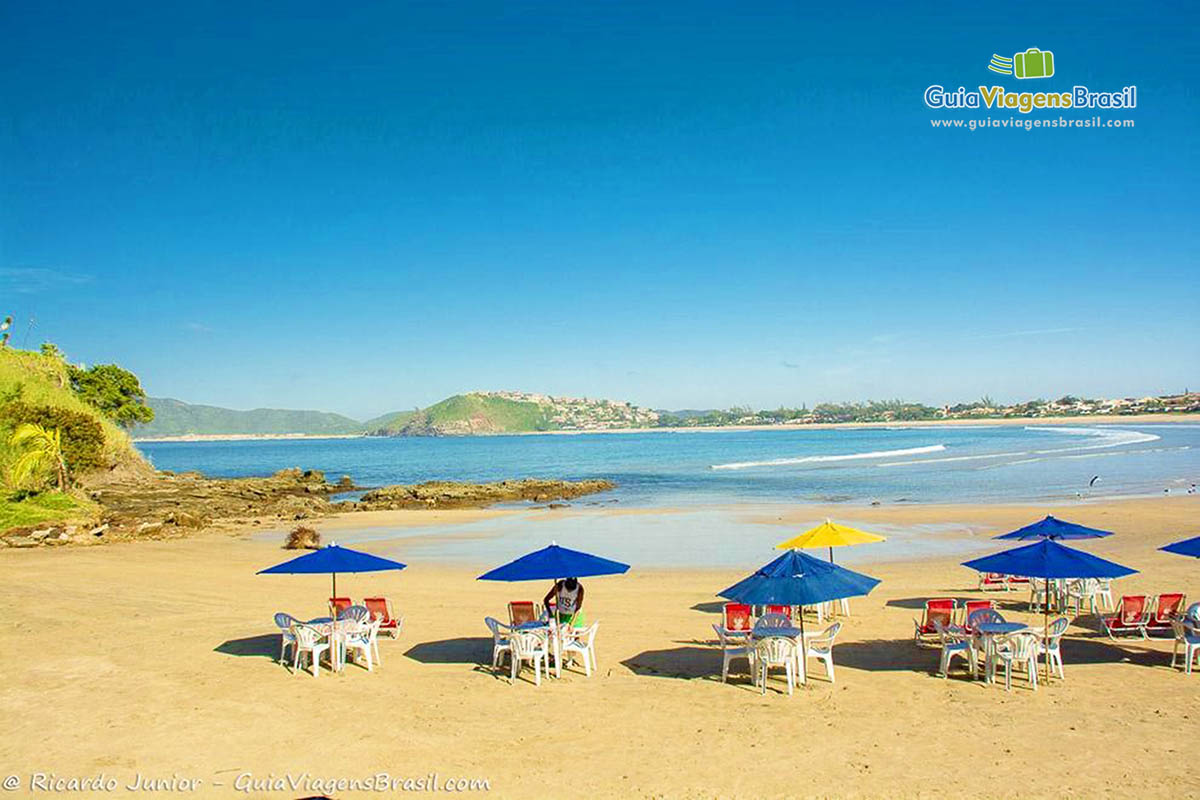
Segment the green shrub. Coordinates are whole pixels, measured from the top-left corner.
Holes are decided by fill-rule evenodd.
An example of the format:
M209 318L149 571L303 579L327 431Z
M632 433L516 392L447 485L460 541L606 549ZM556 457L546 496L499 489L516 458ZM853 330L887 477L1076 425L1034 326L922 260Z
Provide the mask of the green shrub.
M61 430L63 455L72 474L80 474L105 466L104 452L105 437L103 428L93 417L85 413L52 406L36 406L15 399L0 406L0 433L6 439L17 426L23 423L33 423L49 429Z

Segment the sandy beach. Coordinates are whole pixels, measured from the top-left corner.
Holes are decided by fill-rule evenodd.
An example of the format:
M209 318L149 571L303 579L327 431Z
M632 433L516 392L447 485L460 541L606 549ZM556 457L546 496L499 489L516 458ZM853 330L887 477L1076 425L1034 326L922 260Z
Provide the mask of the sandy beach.
M543 585L477 583L478 568L413 561L405 572L342 576L339 586L354 597L385 593L407 620L399 640L381 642L383 662L373 674L351 665L344 674L293 675L274 662L279 641L270 620L274 611L317 616L329 589L325 576L257 576L254 571L287 558L279 544L236 531L165 541L55 550L8 551L0 561L0 593L9 612L0 632L8 673L0 704L8 726L3 767L26 782L35 771L63 778L104 776L125 786L139 779L195 781L193 796L299 797L320 792L284 787L278 782L392 777L487 780L495 796L525 796L554 786L575 796L693 797L1140 796L1197 796L1195 733L1200 729L1199 678L1169 668L1171 640L1108 642L1089 616L1078 619L1064 645L1067 678L1033 692L1019 679L1012 693L960 677L936 678L937 650L915 648L910 634L923 597L975 597L975 575L952 559L874 564L868 571L884 581L869 597L856 600L835 650L837 683L831 686L813 661L810 682L788 698L779 680L764 697L742 675L722 686L719 653L712 643L718 591L751 570L633 569L625 576L588 580L588 613L600 622L597 675L573 672L539 686L491 674L484 615L503 617L506 600L541 597ZM1195 533L1200 497L1105 502L1071 509L1072 520L1113 530L1118 535L1083 546L1142 571L1116 584L1118 593L1179 590L1200 599L1197 562L1156 551L1160 545ZM849 523L939 521L1001 531L1030 521L1049 509L1018 507L929 507L840 510ZM482 512L393 512L375 522L394 526L444 524ZM1026 620L1026 594L994 594L1008 616ZM369 796L374 793L334 788L331 797Z

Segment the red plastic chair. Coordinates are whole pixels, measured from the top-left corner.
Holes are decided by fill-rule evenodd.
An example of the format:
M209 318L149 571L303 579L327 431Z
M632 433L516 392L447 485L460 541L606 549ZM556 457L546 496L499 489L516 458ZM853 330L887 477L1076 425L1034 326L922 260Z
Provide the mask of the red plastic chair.
M921 621L914 620L915 629L914 642L919 645L926 641L935 640L940 643L941 637L935 626L935 622L945 627L949 627L952 623L956 602L954 598L933 598L925 601L924 615Z
M342 612L351 607L352 603L351 599L348 597L334 597L329 599L329 602L333 609L335 617L340 616Z
M967 623L973 612L985 609L995 609L995 605L993 601L989 600L969 600L965 602L962 619L962 627L968 633L973 633L973 631Z
M400 621L391 614L390 605L385 597L370 597L363 600L363 604L369 611L372 619L381 619L379 632L386 632L394 638L399 634Z
M979 591L1009 591L1009 576L1002 573L981 573L978 587Z
M535 604L531 601L513 601L508 604L510 623L511 625L515 626L537 621L537 614L535 608Z
M793 616L792 611L792 607L789 605L771 604L766 606L765 605L766 613L771 614L780 614L786 616L790 619Z
M1147 610L1147 597L1143 595L1126 595L1121 598L1113 615L1101 617L1101 621L1110 639L1115 639L1117 634L1135 633L1146 639L1145 627L1149 618Z
M1144 627L1144 633L1155 633L1174 632L1170 621L1175 617L1179 616L1185 601L1185 595L1181 593L1167 593L1158 595Z
M751 606L747 604L735 603L726 603L723 610L724 622L724 627L727 632L749 632L751 628Z

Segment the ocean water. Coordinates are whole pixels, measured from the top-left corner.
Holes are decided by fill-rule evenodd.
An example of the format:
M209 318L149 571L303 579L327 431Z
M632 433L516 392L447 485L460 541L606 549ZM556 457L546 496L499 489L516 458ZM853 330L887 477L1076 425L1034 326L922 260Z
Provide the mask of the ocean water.
M176 471L196 470L214 477L263 475L292 466L323 470L332 481L347 474L359 485L372 486L439 479L481 481L526 477L569 478L605 477L619 484L614 492L578 500L576 505L617 501L621 507L675 507L747 503L869 504L1054 501L1184 492L1200 481L1200 423L1136 425L1008 426L959 426L557 435L450 438L380 438L214 442L144 442L137 445L158 468Z

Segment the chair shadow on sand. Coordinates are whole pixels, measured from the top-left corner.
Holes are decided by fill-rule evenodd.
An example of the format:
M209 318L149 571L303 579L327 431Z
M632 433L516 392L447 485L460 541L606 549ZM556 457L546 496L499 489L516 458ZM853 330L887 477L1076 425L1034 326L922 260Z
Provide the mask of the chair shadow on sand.
M227 640L214 648L214 652L240 657L265 657L274 660L278 660L280 652L281 634L262 634L249 637Z

